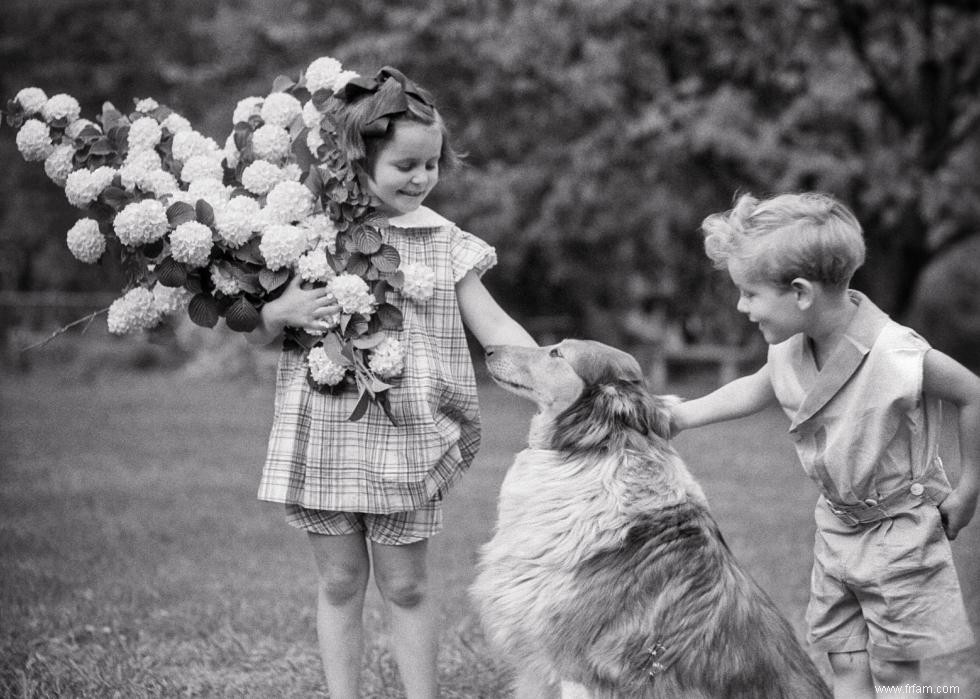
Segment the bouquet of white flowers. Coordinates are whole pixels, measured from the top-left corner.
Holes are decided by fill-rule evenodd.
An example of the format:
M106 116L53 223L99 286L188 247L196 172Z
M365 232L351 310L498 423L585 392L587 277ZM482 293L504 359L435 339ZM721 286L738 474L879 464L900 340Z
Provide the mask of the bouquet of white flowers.
M112 254L132 272L128 290L108 308L108 329L117 335L152 328L168 315L185 310L196 324L213 328L222 317L230 329L247 333L257 326L261 306L281 293L290 279L298 273L305 284L328 287L340 308L329 331L320 336L288 327L286 341L308 349L309 380L320 390L335 391L354 385L362 396L349 419L358 420L372 401L378 403L393 422L386 392L403 369L402 345L384 332L401 329L402 312L386 300L388 289L401 288L406 298L423 303L431 292L431 270L419 265L402 265L396 249L382 242L379 219L374 213L352 167L336 144L334 127L323 109L329 98L357 75L329 56L314 60L298 79L278 77L269 96L241 99L232 116L233 129L222 146L193 129L186 119L152 99L136 99L134 109L126 115L107 102L94 122L82 118L78 101L65 93L49 97L36 86L21 90L7 105L6 121L17 129L17 147L26 160L44 163L45 172L85 214L67 233L68 250L83 263L95 263Z

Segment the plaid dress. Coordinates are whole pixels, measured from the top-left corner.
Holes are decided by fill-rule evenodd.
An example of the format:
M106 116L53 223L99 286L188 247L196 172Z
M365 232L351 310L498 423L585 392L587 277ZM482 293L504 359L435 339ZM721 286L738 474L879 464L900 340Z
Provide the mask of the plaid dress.
M403 262L423 263L435 272L434 295L422 302L403 297L397 290L389 292L387 299L401 309L405 320L402 331L388 331L402 343L405 351L404 371L389 392L390 406L399 426L392 425L380 407L372 404L357 423L347 420L359 397L355 388L333 395L314 390L307 381L306 351L284 348L278 365L273 424L258 493L261 500L299 505L306 508L381 514L414 510L443 495L474 459L480 440L479 413L475 380L454 286L471 269L481 274L496 263L495 249L423 206L418 210L393 219L382 232L385 241L397 249Z

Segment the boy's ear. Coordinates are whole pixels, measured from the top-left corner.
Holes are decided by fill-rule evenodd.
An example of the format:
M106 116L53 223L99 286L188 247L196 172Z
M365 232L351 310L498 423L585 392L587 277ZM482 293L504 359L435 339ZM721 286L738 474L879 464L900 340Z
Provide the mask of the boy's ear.
M797 277L789 283L796 297L797 304L801 311L810 307L814 301L815 291L813 283L805 278Z

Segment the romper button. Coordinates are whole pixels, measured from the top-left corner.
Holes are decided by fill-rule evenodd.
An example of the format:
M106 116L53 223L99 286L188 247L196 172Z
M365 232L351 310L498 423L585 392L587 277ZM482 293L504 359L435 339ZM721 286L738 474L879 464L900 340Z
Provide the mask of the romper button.
M911 494L915 496L921 496L924 492L924 486L920 483L915 483L911 485L910 490Z
M867 498L869 499L864 500L864 504L870 507L874 507L878 504L877 500L876 500L872 498Z

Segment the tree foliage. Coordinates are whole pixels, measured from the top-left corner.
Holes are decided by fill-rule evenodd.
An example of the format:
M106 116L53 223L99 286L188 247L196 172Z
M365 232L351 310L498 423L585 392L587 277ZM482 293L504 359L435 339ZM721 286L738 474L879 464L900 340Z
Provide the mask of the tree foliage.
M637 308L663 306L670 320L703 339L738 341L748 330L735 317L729 286L704 260L698 226L705 215L728 207L737 191L761 194L820 188L850 203L866 227L870 259L856 283L898 317L907 310L916 281L931 257L977 233L980 207L976 174L980 157L980 3L967 0L899 0L885 5L867 0L476 0L331 2L237 0L54 2L39 7L21 0L5 5L3 96L29 84L74 93L89 111L102 100L152 96L182 112L209 135L224 139L236 100L266 91L276 73L295 73L316 56L330 54L366 74L392 63L434 92L460 148L469 152L469 167L436 190L434 206L498 246L502 268L487 279L497 296L518 315L565 313L575 319L577 331L623 342L621 317ZM25 166L16 166L3 176L15 196L3 203L2 287L83 283L64 270L71 264L61 249L68 204L36 205L58 192ZM12 261L48 271L25 276L12 268ZM2 156L13 163L12 138L2 138Z

